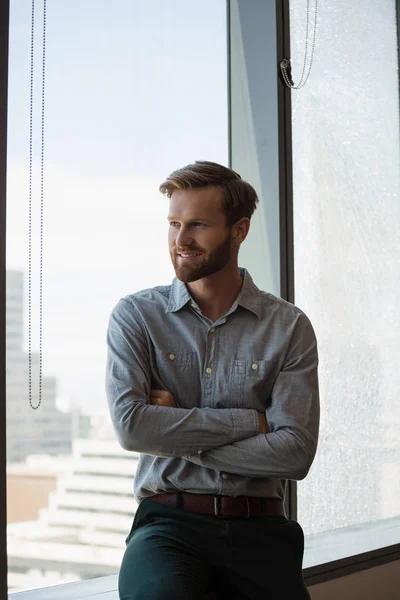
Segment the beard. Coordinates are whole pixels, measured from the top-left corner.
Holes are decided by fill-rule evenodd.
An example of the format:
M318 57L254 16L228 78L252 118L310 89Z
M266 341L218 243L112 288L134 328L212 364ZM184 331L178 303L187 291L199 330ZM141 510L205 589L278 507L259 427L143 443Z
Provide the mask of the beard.
M229 233L225 240L216 248L211 252L205 255L203 254L192 261L188 260L186 264L177 256L176 251L171 251L171 258L176 276L179 280L185 283L190 283L212 275L226 266L230 260L232 252L231 243L231 237ZM201 248L185 248L186 252L202 252Z

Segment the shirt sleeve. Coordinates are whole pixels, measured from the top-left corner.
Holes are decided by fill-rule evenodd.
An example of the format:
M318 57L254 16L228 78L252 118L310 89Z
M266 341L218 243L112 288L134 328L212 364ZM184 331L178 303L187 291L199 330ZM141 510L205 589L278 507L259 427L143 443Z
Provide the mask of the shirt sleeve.
M289 347L285 361L273 388L271 402L266 412L270 433L261 434L196 455L186 456L186 459L200 466L212 469L250 477L302 480L307 474L315 456L318 438L320 409L319 404L318 377L317 371L318 365L317 342L310 322L304 313L300 313Z
M110 413L119 443L124 449L151 455L167 457L182 457L205 448L216 448L255 435L259 429L259 425L257 411L248 409L202 409L198 408L188 409L157 406L149 404L151 372L149 345L140 317L136 312L134 304L122 298L111 313L107 333L107 346L106 389Z

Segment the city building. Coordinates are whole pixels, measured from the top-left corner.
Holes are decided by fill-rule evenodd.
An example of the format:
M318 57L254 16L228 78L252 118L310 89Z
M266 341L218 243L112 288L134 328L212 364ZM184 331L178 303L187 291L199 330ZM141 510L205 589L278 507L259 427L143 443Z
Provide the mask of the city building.
M9 591L13 592L108 575L117 573L122 559L126 538L130 530L137 505L133 495L133 483L138 457L136 453L124 451L113 439L75 440L68 469L63 458L60 462L60 476L55 490L49 494L49 505L40 511L38 519L8 524L8 551ZM53 472L58 459L52 459Z
M55 377L46 375L42 379L41 404L39 409L33 410L29 404L29 357L23 346L24 277L22 272L9 270L7 274L6 285L6 367L7 389L6 397L7 427L7 464L23 462L29 454L45 454L54 455L71 453L72 445L72 414L61 412L56 406L56 400L57 390ZM39 402L39 382L38 377L39 357L37 353L32 353L31 361L32 367L31 390L32 405L36 407Z

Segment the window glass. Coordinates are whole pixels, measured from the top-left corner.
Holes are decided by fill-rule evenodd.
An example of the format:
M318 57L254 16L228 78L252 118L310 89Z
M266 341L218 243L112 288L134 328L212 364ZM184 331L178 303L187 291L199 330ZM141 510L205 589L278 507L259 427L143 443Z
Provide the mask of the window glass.
M173 276L167 245L167 202L158 191L158 185L173 170L198 159L228 163L227 106L226 6L224 0L173 0L120 0L117 4L98 0L58 0L47 4L46 48L43 276L43 383L40 409L32 410L29 405L28 380L28 213L31 1L11 1L7 255L7 419L8 549L9 591L17 591L117 573L134 512L133 485L137 456L120 449L110 428L104 387L105 335L110 312L121 296L155 285L168 284ZM41 107L43 14L40 3L36 3L34 58L32 242L32 404L38 404Z
M353 0L333 0L319 3L315 57L309 81L304 88L292 94L293 116L294 230L296 304L308 314L314 324L319 342L321 399L321 430L318 454L308 478L298 486L298 514L307 536L306 566L392 544L400 538L400 463L399 459L400 419L398 392L400 385L400 262L399 133L398 56L395 0ZM305 49L306 9L303 0L292 0L290 13L293 77L296 83L300 77Z

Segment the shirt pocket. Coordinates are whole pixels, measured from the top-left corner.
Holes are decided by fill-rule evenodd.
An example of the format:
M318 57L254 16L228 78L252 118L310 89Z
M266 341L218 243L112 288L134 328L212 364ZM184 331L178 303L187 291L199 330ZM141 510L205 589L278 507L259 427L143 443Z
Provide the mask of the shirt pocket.
M193 408L196 404L196 382L195 363L196 357L195 352L172 348L169 350L156 350L156 361L153 379L152 386L158 386L169 391L173 396L178 406L184 408Z
M233 361L230 382L230 394L231 402L233 407L247 407L262 411L268 407L274 383L278 373L278 362L271 360L245 360L239 359Z

